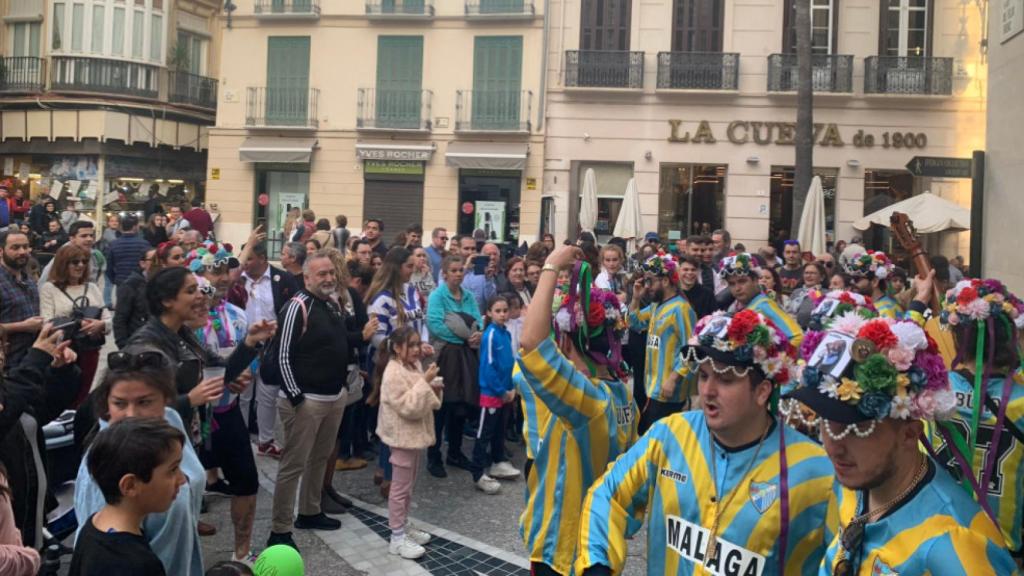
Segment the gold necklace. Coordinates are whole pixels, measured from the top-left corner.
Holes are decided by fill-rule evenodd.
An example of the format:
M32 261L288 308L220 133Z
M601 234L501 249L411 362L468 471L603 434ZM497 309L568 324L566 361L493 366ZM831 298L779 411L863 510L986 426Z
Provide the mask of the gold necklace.
M705 551L704 567L707 568L708 564L717 556L717 533L722 512L728 508L739 489L741 482L736 485L719 507L720 500L717 496L717 458L714 434L712 432L711 445L711 462L712 482L715 493L712 497L711 501L714 506L714 517L707 549ZM761 436L755 453L741 479L748 476L756 462L764 442L773 423L769 422Z
M916 487L923 479L927 472L928 467L927 462L927 458L922 455L921 464L910 482L898 495L874 509L855 517L848 523L846 527L841 527L840 534L849 529L856 524L865 524L874 521L873 518L880 517L889 511L904 500ZM840 544L836 559L837 563L844 561L846 551L844 547Z

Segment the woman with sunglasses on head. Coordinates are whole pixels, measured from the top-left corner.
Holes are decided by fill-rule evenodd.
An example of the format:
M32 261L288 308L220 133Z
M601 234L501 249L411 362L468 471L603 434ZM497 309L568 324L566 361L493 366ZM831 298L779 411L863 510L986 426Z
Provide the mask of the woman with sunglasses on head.
M150 346L131 346L124 351L111 353L108 357L109 370L101 385L90 395L91 406L82 406L96 415L96 425L89 427L89 436L85 439L86 449L95 431L128 418L154 418L163 419L189 437L191 433L178 412L170 407L178 398L171 361L160 351ZM180 487L171 507L164 513L148 515L143 522L142 532L152 550L163 564L166 573L182 576L203 576L202 551L197 530L206 475L191 442L183 445L181 466L187 481ZM75 485L75 513L77 518L88 518L105 506L105 499L100 489L88 471L88 454L87 450L80 465Z
M81 375L79 387L73 406L77 407L89 393L98 367L100 350L105 342L105 335L111 331L112 319L110 310L103 306L103 296L100 287L89 280L90 252L70 242L56 251L48 281L39 288L40 313L44 320L64 324L73 321L78 321L78 330L72 334L69 329L67 336L72 340L72 347L77 354Z

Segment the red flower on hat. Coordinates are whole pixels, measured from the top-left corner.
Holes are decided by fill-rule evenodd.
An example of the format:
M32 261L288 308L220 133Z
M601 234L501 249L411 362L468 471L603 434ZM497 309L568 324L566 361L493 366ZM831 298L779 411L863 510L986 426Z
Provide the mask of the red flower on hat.
M857 303L848 292L842 292L839 297L839 301L842 303L848 304L856 307Z
M749 309L745 309L733 315L727 331L727 335L730 341L738 343L746 341L747 337L760 322L757 313Z
M589 308L587 316L587 323L589 327L598 327L604 323L606 316L604 306L598 302L591 302Z
M860 330L857 337L869 340L875 345L877 350L884 350L896 345L900 342L892 331L886 321L882 320L873 320L866 323Z
M973 287L964 287L959 293L957 297L957 303L960 305L965 306L978 298L978 294L977 290Z

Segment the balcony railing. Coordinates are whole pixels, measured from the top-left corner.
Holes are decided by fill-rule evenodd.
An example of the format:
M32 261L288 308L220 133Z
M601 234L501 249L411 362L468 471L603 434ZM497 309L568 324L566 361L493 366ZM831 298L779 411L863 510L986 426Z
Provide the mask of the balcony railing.
M46 82L46 62L43 58L33 57L0 57L0 92L13 93L13 92L30 93L43 92Z
M739 53L700 52L659 52L658 57L657 89L704 90L736 90L738 81Z
M91 92L130 96L155 99L159 97L159 91L161 70L158 66L118 60L67 56L52 56L51 66L52 70L51 87L52 91Z
M217 92L218 80L182 71L173 71L168 71L168 98L170 102L185 104L215 110L217 102Z
M827 55L819 54L812 56L812 65L811 78L813 91L819 93L852 93L853 55ZM768 92L789 92L798 90L798 83L797 58L795 54L773 54L768 57Z
M527 133L531 132L532 91L484 90L458 90L456 94L456 115L455 132L522 132Z
M366 14L372 18L400 19L405 18L430 18L434 16L434 6L430 0L369 0L366 4Z
M429 131L431 127L431 110L432 92L428 90L399 90L368 88L359 88L357 98L357 128L362 130Z
M319 90L314 88L268 87L247 87L246 128L291 128L314 129L318 127L318 104Z
M566 65L564 85L569 88L605 88L642 89L644 52L623 51L565 51Z
M320 0L256 0L254 12L256 16L261 17L288 18L319 18L321 10L320 7Z
M511 16L532 17L535 15L535 8L532 0L466 0L465 5L465 12L467 17L474 18L507 17Z
M869 94L926 95L952 95L953 81L953 58L872 56L865 59L865 76L864 93Z

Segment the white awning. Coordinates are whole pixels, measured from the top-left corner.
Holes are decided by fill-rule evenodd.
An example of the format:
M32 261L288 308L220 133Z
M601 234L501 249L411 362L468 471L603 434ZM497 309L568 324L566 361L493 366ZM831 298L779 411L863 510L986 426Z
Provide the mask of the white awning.
M318 141L314 138L260 137L248 137L239 149L240 160L244 162L263 163L310 163L312 152Z
M528 145L524 143L490 142L469 142L460 141L449 143L446 153L446 163L450 166L469 169L521 170L525 168L528 151Z

